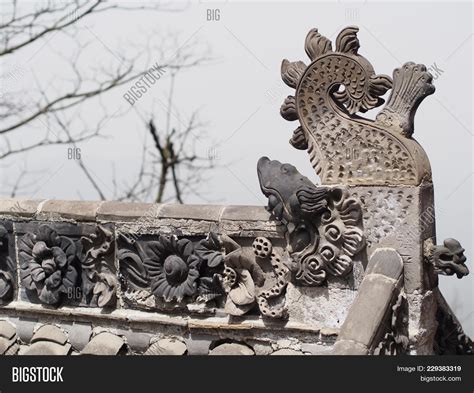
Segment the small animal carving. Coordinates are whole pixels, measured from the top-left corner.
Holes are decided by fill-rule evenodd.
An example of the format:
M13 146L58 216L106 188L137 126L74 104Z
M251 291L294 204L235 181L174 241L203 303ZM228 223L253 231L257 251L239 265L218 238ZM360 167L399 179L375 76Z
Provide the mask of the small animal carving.
M436 273L443 275L451 276L455 274L459 279L469 274L469 268L465 265L466 257L464 254L465 249L461 245L456 239L449 238L444 240L443 245L434 245L431 239L428 239L425 243L425 260L433 265Z

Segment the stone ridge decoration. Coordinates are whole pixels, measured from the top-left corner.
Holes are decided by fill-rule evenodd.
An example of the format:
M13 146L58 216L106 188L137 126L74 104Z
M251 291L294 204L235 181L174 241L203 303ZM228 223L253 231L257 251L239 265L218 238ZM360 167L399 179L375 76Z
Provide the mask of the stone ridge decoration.
M2 304L12 300L14 292L15 282L15 276L16 267L14 261L9 257L8 252L8 248L9 244L8 239L8 232L6 228L2 225L0 225L0 304Z
M288 270L281 262L268 239L261 237L255 239L252 248L244 248L228 236L210 232L205 239L194 241L176 236L158 235L157 240L137 240L128 235L122 234L119 242L118 255L122 288L126 300L134 304L147 308L157 307L166 310L170 307L183 307L195 304L203 304L207 307L222 307L227 314L234 316L240 316L249 312L253 309L259 309L262 315L274 318L287 317L284 305L285 288L289 281ZM261 266L270 262L273 271L265 274Z
M90 305L101 307L114 306L116 301L116 292L118 284L116 276L116 270L113 263L114 257L114 235L113 231L103 226L98 225L95 233L90 235L81 237L81 243L82 247L77 254L81 262L82 278L82 291L87 303Z
M38 226L38 231L25 233L19 240L19 253L20 279L22 287L26 289L27 296L47 305L58 306L65 300L74 301L93 307L105 307L114 305L117 284L113 264L114 235L109 229L98 225L95 234L77 239L59 235L51 225L43 224Z
M223 255L221 251L221 246L216 234L210 233L208 237L196 242L183 238L179 239L175 236L158 235L157 240L136 240L129 235L120 235L117 257L119 262L122 288L126 297L134 297L139 293L148 293L146 301L150 301L150 294L166 303L177 303L197 298L205 303L222 295L223 291L215 275L223 269Z
M227 295L227 299L225 305L225 310L229 315L239 316L244 314L251 310L255 305L258 288L262 287L265 280L263 270L257 262L254 254L254 250L250 249L244 249L227 235L223 235L222 240L224 248L226 252L225 260L225 268L223 274L220 279L223 287Z
M283 164L276 160L270 161L266 156L258 161L257 169L260 186L264 194L268 199L267 209L280 221L284 224L286 231L287 248L291 257L290 268L297 284L311 286L318 286L324 283L328 275L342 277L351 272L353 265L353 257L362 251L365 245L365 238L362 228L362 212L360 204L355 198L349 197L347 192L340 188L332 188L316 186L307 178L303 176L291 164Z
M408 303L405 294L401 292L392 308L392 312L390 320L390 328L383 338L374 352L374 354L381 355L403 355L407 354L409 344L408 331Z
M273 251L273 246L268 239L261 237L256 238L252 245L252 250L247 250L224 234L222 240L226 253L224 261L225 267L223 275L219 279L227 295L225 310L230 315L239 316L248 312L257 304L260 312L263 316L274 318L287 318L287 312L285 305L285 290L290 280L289 270L281 261L280 257ZM269 275L265 274L261 266L265 266L265 262L270 262L273 272Z
M469 274L469 268L465 265L466 259L464 253L465 249L461 245L456 239L449 238L444 240L443 245L434 245L432 239L425 240L425 261L434 266L434 270L438 274L449 276L456 274L457 278L460 279Z
M407 63L393 72L393 79L385 75L377 75L369 61L358 53L360 45L357 35L359 29L353 25L342 30L337 37L334 51L330 41L313 28L306 37L305 50L311 62L307 65L301 61L293 62L283 60L281 68L282 80L290 87L295 89L295 94L286 98L281 108L281 116L289 121L299 120L300 124L293 133L290 144L299 150L307 150L313 167L321 178L322 184L375 185L417 185L432 178L428 159L420 145L412 138L415 112L422 100L435 91L431 76L421 64ZM380 97L392 88L391 94L387 103L377 116L375 121L358 116L357 112L365 112L381 105L385 101Z
M50 305L58 305L65 295L73 293L78 284L79 274L76 262L76 243L71 239L64 236L58 236L57 232L49 225L41 225L38 229L37 233L27 233L20 238L19 243L19 255L21 284L28 291L37 295L40 302Z
M175 300L179 302L185 297L193 296L197 291L197 285L196 281L199 276L199 269L201 261L198 256L194 254L194 250L193 243L187 239L179 239L174 236L168 237L164 236L160 236L158 241L151 241L145 244L145 252L147 256L143 262L148 272L152 292L155 296L163 298L167 302Z

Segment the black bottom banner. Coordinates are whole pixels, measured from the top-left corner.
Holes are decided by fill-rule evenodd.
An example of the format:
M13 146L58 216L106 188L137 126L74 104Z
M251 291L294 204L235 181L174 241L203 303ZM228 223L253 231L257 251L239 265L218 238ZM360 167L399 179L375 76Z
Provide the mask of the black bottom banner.
M197 392L225 391L235 389L251 392L287 391L293 393L302 391L355 392L465 392L474 393L474 365L472 356L442 357L426 356L412 357L392 357L284 356L254 357L150 357L146 356L110 357L90 357L84 356L62 357L14 357L0 357L0 393L21 392L64 392L85 391L124 392L163 391L191 389Z

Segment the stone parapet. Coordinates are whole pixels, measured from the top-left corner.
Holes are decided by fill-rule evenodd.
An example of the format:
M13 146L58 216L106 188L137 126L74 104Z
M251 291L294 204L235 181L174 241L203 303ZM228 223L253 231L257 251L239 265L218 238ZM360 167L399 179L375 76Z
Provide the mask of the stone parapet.
M276 282L278 268L276 258L284 254L285 242L282 227L262 206L235 206L148 204L141 203L3 199L0 203L0 224L5 230L1 269L10 280L3 282L11 287L5 294L0 307L0 318L14 334L5 341L5 353L36 354L40 349L51 354L83 353L88 354L145 353L173 354L178 346L183 354L202 354L238 351L238 345L245 345L253 354L266 354L284 350L302 354L329 353L345 314L336 320L320 315L318 323L296 311L287 317L272 318L273 305L259 303L263 289L269 290ZM190 266L201 257L201 265L212 261L222 264L228 254L232 254L232 247L246 259L260 264L266 284L247 305L225 303L226 293L200 292L203 269L199 266L199 275L192 284L192 293L177 293L171 300L155 294L151 272L163 268L167 255L177 255ZM342 298L339 293L347 294L345 302L349 304L354 287L350 279L331 282L324 297ZM269 242L272 254L256 256L254 242L257 237ZM280 288L282 296L274 299L284 307L287 281ZM147 246L158 243L168 250L155 253ZM46 272L51 261L56 272L46 274L46 278L37 273L38 269ZM196 300L196 296L215 296L216 300ZM46 282L52 274L57 274L59 283ZM222 240L214 245L204 242L219 236ZM54 331L54 336L46 337L40 332ZM60 267L62 256L67 260L64 268ZM147 266L147 256L156 263ZM213 349L224 344L225 348L218 351ZM269 314L263 316L259 308ZM326 310L332 306L327 301ZM206 277L214 277L206 272Z

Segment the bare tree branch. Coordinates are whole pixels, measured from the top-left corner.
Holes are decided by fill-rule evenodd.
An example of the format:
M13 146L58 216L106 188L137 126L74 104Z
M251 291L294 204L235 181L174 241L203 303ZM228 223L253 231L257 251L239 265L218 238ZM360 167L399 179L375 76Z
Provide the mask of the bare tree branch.
M0 28L0 57L15 59L16 55L30 49L35 51L31 59L60 32L63 38L72 40L77 52L72 57L56 53L66 65L66 69L73 77L58 87L33 74L36 81L36 89L29 87L25 90L5 91L5 82L0 93L0 160L48 146L67 145L77 150L80 143L102 135L101 130L109 120L115 118L120 109L112 115L101 105L101 98L113 90L137 80L149 72L151 60L155 66L165 69L170 75L170 89L166 98L164 122L159 128L151 115L144 119L148 136L152 138L154 144L149 147L144 139L141 160L137 175L129 185L123 189L113 173L113 194L120 200L154 200L158 202L174 200L182 204L188 192L198 195L196 188L203 180L202 173L214 164L196 153L196 131L204 126L197 121L196 111L186 122L173 113L176 74L182 70L198 66L209 60L205 55L195 53L196 47L191 39L194 34L182 43L173 36L147 34L145 41L148 47L142 48L135 42L131 43L136 53L125 55L122 46L120 52L111 49L87 26L80 21L91 20L93 16L117 11L148 10L173 12L183 10L172 3L154 2L125 5L119 2L108 2L104 0L73 0L66 2L48 0L29 7L12 0L7 12L3 12ZM120 63L114 67L99 65L94 72L80 63L79 59L90 43L80 43L75 33L87 30L94 38L93 42L100 42ZM102 201L107 198L107 194L98 183L91 170L82 157L75 161ZM84 106L91 102L100 104L104 114L100 120L89 120ZM27 172L22 170L11 190L11 195L17 195ZM14 70L1 78L11 79L13 87L17 88L17 74ZM167 49L171 49L172 57L167 53ZM45 86L41 86L38 80L42 80Z

